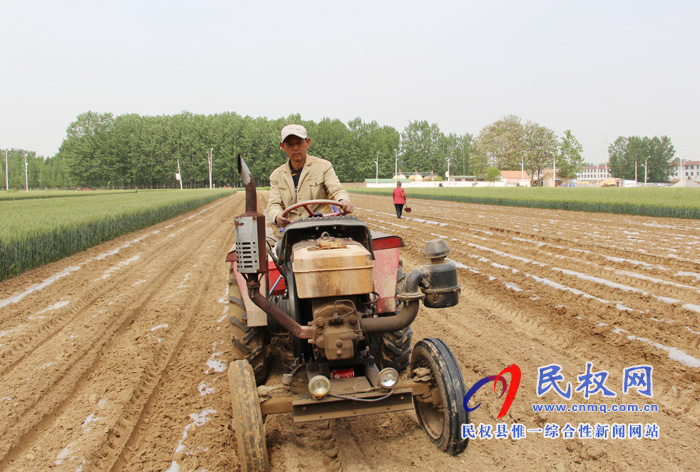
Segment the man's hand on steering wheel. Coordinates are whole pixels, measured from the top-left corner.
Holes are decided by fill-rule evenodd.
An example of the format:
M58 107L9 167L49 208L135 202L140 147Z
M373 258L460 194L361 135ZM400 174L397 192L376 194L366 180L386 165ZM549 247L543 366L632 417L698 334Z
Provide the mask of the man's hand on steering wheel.
M338 200L340 204L341 202L341 207L344 215L345 214L351 213L354 211L354 207L352 203L350 201L344 199Z
M275 223L276 223L278 227L282 228L287 226L288 225L292 222L291 220L281 215L280 215L276 217Z

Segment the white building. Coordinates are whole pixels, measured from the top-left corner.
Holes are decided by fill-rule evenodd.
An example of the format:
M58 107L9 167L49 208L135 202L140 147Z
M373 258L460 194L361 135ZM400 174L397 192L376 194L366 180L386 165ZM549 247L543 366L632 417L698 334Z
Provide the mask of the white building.
M690 180L700 182L700 161L682 161L683 171L683 180ZM670 179L672 180L676 179L680 180L679 167L677 160L673 162L675 164L672 171L670 175Z
M602 165L596 166L587 166L582 168L580 172L577 173L577 180L584 181L601 181L607 179L612 178L612 175L610 171L610 167L606 164Z

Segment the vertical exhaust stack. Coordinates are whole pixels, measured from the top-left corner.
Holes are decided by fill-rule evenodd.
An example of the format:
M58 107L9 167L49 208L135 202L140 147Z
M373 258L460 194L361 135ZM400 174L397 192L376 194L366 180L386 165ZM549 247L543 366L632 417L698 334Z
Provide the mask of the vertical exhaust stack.
M312 339L314 335L314 328L310 326L301 326L287 314L282 311L260 293L260 274L267 272L267 262L265 220L264 215L257 212L257 197L255 184L249 169L239 154L238 159L238 170L244 184L246 193L246 213L235 217L236 261L236 270L246 278L249 297L253 303L259 307L297 338L304 339Z
M245 274L261 273L266 271L265 220L264 215L257 212L257 196L255 184L250 171L239 153L238 158L238 170L245 187L246 197L246 213L235 217L236 259L238 273Z

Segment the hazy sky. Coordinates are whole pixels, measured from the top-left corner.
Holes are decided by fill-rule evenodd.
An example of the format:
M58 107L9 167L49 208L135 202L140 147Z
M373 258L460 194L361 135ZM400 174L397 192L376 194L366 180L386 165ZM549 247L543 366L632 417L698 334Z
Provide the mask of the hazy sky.
M700 161L700 2L694 1L363 1L130 1L3 1L0 10L0 148L23 148L47 157L56 154L71 122L85 111L148 115L170 115L185 111L203 115L230 112L273 119L299 112L304 120L336 119L346 122L357 117L401 130L411 121L422 120L437 124L443 132L478 135L484 127L510 113L550 128L560 136L568 128L581 141L587 162L603 162L605 139L609 144L619 136L669 136L681 157Z

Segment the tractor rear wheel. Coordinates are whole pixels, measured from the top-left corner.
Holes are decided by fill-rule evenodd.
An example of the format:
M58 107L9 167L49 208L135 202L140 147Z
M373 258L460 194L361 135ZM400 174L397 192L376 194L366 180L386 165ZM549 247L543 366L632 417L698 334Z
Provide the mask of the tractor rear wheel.
M469 422L469 414L464 410L463 401L466 391L462 375L457 362L451 350L443 341L435 338L428 338L420 341L414 346L411 365L411 370L418 380L428 382L430 389L430 394L413 396L415 410L420 424L436 446L443 452L453 455L457 455L464 451L467 446L467 439L461 439L461 425Z
M253 368L257 385L263 384L267 376L267 347L265 341L265 327L248 327L247 322L247 316L241 292L231 267L229 278L229 318L232 341L232 352L234 360L241 359L247 360Z
M248 472L269 470L269 460L265 441L264 422L252 367L246 360L235 360L229 365L228 373L232 407L232 421L237 443L237 452L242 470Z
M406 369L410 364L412 348L411 349L412 328L409 326L401 330L375 335L373 340L374 350L373 355L378 362L381 368L391 367L400 372Z

